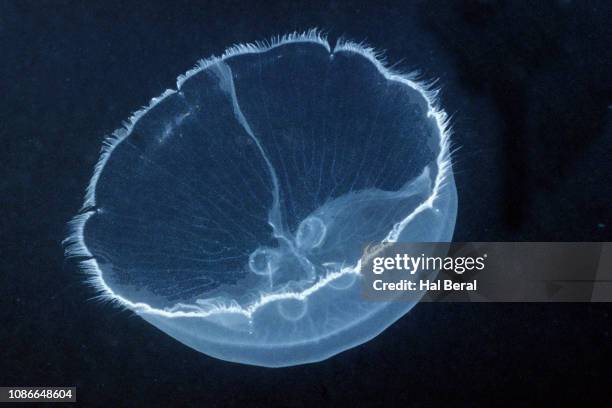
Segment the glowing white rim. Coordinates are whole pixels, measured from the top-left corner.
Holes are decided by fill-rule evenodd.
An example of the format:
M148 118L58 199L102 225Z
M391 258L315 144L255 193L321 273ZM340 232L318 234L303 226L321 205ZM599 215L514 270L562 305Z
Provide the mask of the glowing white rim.
M451 170L450 139L450 128L447 114L437 106L438 90L431 89L431 85L424 84L417 81L414 74L403 74L388 67L381 53L363 43L357 43L341 39L337 43L332 51L325 34L317 29L311 29L302 33L296 32L282 36L277 36L268 41L234 45L226 50L219 58L214 56L199 61L196 66L177 78L177 89L168 89L159 96L152 99L148 105L133 113L127 121L109 137L104 140L100 156L89 184L86 189L85 199L81 211L94 207L96 185L103 169L112 152L123 140L129 136L134 126L143 115L169 95L176 93L187 79L214 64L234 56L252 53L261 53L286 44L301 42L315 43L324 47L329 53L347 52L359 54L374 64L378 70L386 79L402 83L421 93L428 103L428 116L435 119L441 135L439 144L440 150L436 161L438 170L431 195L421 203L403 220L395 225L384 240L382 244L395 242L406 225L420 213L427 209L434 209L434 202ZM268 303L289 299L303 300L327 285L345 275L351 274L359 275L361 266L361 259L356 265L343 267L338 271L330 272L312 285L302 291L264 294L256 301L245 307L234 301L229 304L221 303L207 306L206 310L197 305L177 304L170 308L159 309L142 302L133 302L115 293L106 283L96 260L85 245L83 232L86 222L96 211L90 210L75 216L69 223L69 236L63 241L66 257L87 257L91 258L80 262L80 266L88 277L86 282L94 287L99 293L100 298L130 309L138 313L146 313L170 318L183 317L193 317L204 318L225 313L242 315L250 320L257 310ZM370 253L371 257L379 250Z

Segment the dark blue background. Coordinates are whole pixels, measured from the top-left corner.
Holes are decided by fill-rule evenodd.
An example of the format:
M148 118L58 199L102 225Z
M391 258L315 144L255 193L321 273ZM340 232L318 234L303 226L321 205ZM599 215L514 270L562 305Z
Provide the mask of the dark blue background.
M306 406L348 403L382 406L444 402L454 405L523 406L531 403L608 398L612 378L611 349L612 307L605 304L422 304L371 342L318 364L276 370L237 365L215 360L183 346L130 313L88 299L96 294L84 284L74 262L64 261L60 242L66 233L65 224L77 211L104 138L132 112L175 83L174 79L202 57L221 53L226 46L317 26L327 31L332 41L343 35L387 50L387 58L406 70L420 69L424 79L439 79L442 106L453 116L456 178L460 203L455 240L595 241L610 240L611 192L612 8L610 1L506 2L482 1L380 3L336 2L269 2L17 1L1 0L0 5L0 206L0 385L78 386L78 399L88 405L167 405L175 403L209 406Z

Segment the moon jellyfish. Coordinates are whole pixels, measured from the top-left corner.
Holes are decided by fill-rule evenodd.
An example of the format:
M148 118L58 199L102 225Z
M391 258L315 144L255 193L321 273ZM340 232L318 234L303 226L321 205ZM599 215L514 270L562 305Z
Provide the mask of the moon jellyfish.
M166 91L133 116L106 141L87 191L83 208L71 223L71 233L65 242L67 255L82 257L82 267L101 296L131 310L177 340L205 354L227 361L270 367L287 366L319 361L370 340L415 306L413 302L374 302L361 297L361 260L364 248L371 243L451 241L456 218L457 197L450 159L446 114L435 106L435 94L410 76L391 70L371 48L342 39L333 46L316 30L251 44L232 46L221 56L203 60L177 80L176 89Z

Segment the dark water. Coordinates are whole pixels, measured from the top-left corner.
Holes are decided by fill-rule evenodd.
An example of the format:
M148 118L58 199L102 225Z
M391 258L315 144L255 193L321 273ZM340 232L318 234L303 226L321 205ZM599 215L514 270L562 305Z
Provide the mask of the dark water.
M328 31L332 41L343 35L386 49L388 60L407 70L420 69L425 79L439 78L441 104L453 117L456 178L460 199L456 241L600 241L612 239L612 148L612 4L608 1L520 2L471 1L387 3L325 2L321 4L285 2L126 2L4 1L0 1L0 135L1 149L0 210L0 385L77 386L78 399L85 405L142 406L185 404L205 406L315 406L349 402L380 406L433 404L519 406L577 399L584 402L607 396L612 378L611 346L612 306L583 304L422 304L374 340L319 364L275 370L237 365L215 360L185 347L129 313L89 300L93 295L72 262L64 261L60 242L66 233L65 224L78 210L103 138L133 111L173 84L176 76L192 66L198 58L221 53L227 45L316 26Z

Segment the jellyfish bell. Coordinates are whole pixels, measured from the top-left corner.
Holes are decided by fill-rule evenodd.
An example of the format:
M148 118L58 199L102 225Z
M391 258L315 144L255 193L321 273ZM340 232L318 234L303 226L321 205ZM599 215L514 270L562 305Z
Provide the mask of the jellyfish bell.
M270 42L233 46L220 57L209 58L178 78L176 90L168 90L135 115L106 142L87 191L83 209L71 223L71 235L65 240L67 255L86 257L81 265L103 297L129 309L179 341L205 354L229 361L270 367L287 366L319 361L371 339L411 309L416 302L371 302L361 297L361 260L365 246L374 243L451 241L456 217L457 198L450 160L446 115L436 107L433 94L411 77L389 70L372 49L344 40L332 47L320 33L312 31L275 38Z

